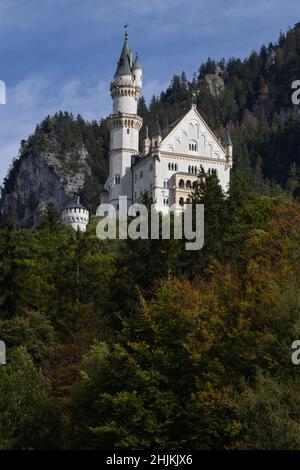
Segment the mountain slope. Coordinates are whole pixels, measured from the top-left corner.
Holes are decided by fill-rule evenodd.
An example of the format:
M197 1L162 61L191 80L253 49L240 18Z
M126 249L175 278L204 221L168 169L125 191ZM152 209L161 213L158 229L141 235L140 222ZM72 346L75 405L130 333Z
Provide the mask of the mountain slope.
M233 58L217 62L209 58L206 63L200 66L198 75L194 75L192 81L188 81L184 72L180 76L174 75L168 88L157 97L153 97L148 107L142 97L139 102L138 113L145 121L140 136L141 146L146 124L151 129L157 114L162 128L167 128L169 124L189 109L194 95L199 110L210 126L219 136L223 135L225 126L229 126L234 144L234 172L242 173L255 193L268 194L280 191L279 186L292 194L292 189L300 185L300 107L292 104L291 98L292 92L291 85L293 81L300 78L300 23L285 34L281 33L277 43L262 46L259 52L254 51L244 60ZM0 203L1 223L10 215L18 226L34 227L39 221L40 213L48 202L53 202L58 209L65 200L78 192L83 202L93 212L98 204L100 188L104 182L108 172L109 135L106 121L87 123L79 116L75 119L71 114L60 112L54 116L46 118L27 141L22 143L19 157L15 160L5 181Z
M107 145L108 139L106 126L104 121L100 123L87 123L79 116L75 119L71 114L61 112L52 117L47 117L37 128L34 134L26 141L22 142L19 157L15 160L5 181L1 199L1 218L2 222L8 217L13 219L17 226L35 227L39 222L41 214L49 202L53 203L59 211L63 204L75 194L80 194L83 204L93 211L97 205L100 185L104 180L107 172Z

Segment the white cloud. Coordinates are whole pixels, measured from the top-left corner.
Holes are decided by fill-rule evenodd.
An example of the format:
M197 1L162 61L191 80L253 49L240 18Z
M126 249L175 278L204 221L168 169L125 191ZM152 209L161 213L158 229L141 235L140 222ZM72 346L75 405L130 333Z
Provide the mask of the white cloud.
M7 104L0 107L0 182L5 176L13 158L17 156L21 139L27 139L29 135L33 133L37 124L43 120L49 114L53 114L60 110L72 112L75 115L80 114L87 120L98 120L107 115L110 111L110 100L107 83L102 83L88 84L78 80L70 80L59 87L54 83L49 82L45 77L34 75L20 82L14 87L8 87L7 94Z

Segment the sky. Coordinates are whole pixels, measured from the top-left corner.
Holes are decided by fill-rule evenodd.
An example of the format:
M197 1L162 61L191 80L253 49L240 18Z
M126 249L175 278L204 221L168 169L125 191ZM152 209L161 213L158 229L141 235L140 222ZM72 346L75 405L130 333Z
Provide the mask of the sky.
M280 31L285 32L300 20L299 0L239 0L35 0L0 0L0 79L6 83L6 105L0 105L0 186L13 159L18 156L20 141L33 133L36 125L48 115L60 110L80 114L87 120L100 119L110 114L112 105L109 93L109 85L114 73L123 43L124 24L128 23L129 43L133 51L138 51L143 69L143 95L148 103L153 94L157 94L166 89L173 74L185 71L189 80L208 56L214 59L234 57L245 58L253 50L259 50L262 45L277 41Z

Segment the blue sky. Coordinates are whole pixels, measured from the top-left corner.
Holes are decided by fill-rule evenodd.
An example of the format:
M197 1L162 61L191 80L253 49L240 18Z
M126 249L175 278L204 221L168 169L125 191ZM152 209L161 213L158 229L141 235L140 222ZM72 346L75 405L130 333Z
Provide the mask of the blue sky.
M0 0L0 79L7 83L7 104L0 106L0 183L6 174L12 159L18 155L19 143L34 131L35 126L48 114L63 110L79 113L86 119L99 119L110 113L111 107L109 84L114 72L123 41L123 24L129 22L129 41L133 50L139 52L144 72L144 95L147 100L168 86L171 76L184 70L190 79L202 62L209 56L215 59L234 57L244 58L254 49L259 49L262 44L277 40L280 30L285 31L299 21L299 0L251 0L145 0Z

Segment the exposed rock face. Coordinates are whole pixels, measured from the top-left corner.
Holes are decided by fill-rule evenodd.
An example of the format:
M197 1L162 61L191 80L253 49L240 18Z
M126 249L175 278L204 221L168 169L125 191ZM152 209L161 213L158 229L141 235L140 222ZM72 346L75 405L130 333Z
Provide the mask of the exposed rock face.
M38 224L40 217L48 203L52 202L59 211L66 200L82 190L86 180L91 174L91 170L87 162L88 154L84 146L78 146L73 152L65 153L65 161L60 160L55 153L47 153L43 152L39 153L32 151L25 155L20 157L20 162L13 186L12 190L4 195L1 202L1 216L11 215L15 221L18 227L23 226L33 228ZM71 166L75 159L76 163L75 168Z
M218 74L217 73L215 74L209 74L205 75L205 80L208 85L210 91L213 96L218 96L222 93L224 92L225 86L223 78Z
M15 160L5 181L0 201L0 223L4 222L7 217L11 218L17 227L23 227L34 228L39 222L42 214L48 204L52 202L60 214L63 204L76 194L80 195L83 204L93 213L99 202L100 187L104 180L107 173L108 153L109 142L107 129L104 121L87 123L80 116L75 118L68 113L59 112L52 117L48 116L36 129L35 133L22 143L19 157Z

